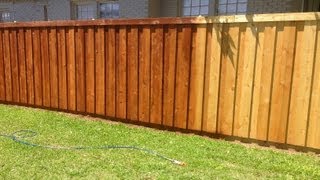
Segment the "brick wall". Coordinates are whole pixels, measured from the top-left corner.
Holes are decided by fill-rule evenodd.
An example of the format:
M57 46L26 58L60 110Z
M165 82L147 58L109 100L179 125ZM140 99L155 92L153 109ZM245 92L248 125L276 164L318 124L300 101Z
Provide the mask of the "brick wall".
M120 8L120 17L123 18L138 18L147 17L149 16L149 12L148 9L149 5L148 0L119 0Z
M66 0L48 0L48 19L51 20L67 20L71 18L71 5L70 1Z
M248 6L247 11L248 9L248 14L257 13L272 13L291 12L298 12L302 10L302 0L248 0Z

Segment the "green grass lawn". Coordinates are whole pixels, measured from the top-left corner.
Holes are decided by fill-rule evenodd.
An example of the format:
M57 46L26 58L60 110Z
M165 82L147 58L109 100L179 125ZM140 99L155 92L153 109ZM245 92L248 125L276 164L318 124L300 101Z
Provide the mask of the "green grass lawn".
M65 178L108 179L225 179L255 179L259 178L306 179L320 179L320 157L315 155L284 152L259 148L246 147L240 144L190 135L183 135L175 133L136 127L119 123L111 123L100 121L91 121L80 117L67 115L48 111L0 105L0 134L8 134L23 129L29 129L39 132L38 136L26 140L44 145L59 146L90 146L113 145L132 145L153 150L170 157L186 162L187 166L178 166L160 158L138 151L123 149L117 150L56 150L25 146L0 136L0 179L44 179L48 178L59 179Z

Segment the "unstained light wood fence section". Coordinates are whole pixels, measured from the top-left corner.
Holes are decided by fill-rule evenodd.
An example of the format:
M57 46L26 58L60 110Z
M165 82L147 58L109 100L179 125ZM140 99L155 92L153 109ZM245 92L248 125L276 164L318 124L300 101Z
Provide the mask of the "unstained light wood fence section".
M134 20L110 20L20 23L6 23L0 25L0 100L4 102L63 110L154 124L177 128L278 143L320 149L320 27L319 14L289 14L202 18L181 18Z

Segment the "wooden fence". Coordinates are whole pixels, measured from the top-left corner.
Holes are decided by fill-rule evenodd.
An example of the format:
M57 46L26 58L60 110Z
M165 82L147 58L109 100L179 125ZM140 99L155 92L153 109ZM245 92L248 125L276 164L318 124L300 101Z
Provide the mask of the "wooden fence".
M320 149L320 13L303 13L299 14L280 14L202 18L178 18L122 20L68 21L16 23L0 23L0 100L4 103L10 103L63 110L128 120L132 122L141 122L189 130L298 146Z

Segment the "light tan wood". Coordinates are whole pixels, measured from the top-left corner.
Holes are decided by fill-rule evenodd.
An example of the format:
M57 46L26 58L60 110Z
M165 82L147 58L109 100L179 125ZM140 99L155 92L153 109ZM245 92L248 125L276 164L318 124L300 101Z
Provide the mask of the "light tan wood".
M250 114L252 99L252 91L254 70L255 58L256 46L257 28L255 24L245 24L240 26L240 42L239 55L237 75L236 94L234 124L233 135L240 137L248 138L249 134Z
M225 135L232 135L233 127L233 120L235 97L235 90L237 67L238 60L239 42L239 24L224 25L223 29L222 40L221 71L219 104L219 109L217 133Z
M274 65L274 70L273 77L271 106L269 124L268 140L272 142L285 143L286 139L286 133L288 116L290 96L291 85L291 81L293 70L294 57L296 29L296 23L287 22L285 23L278 23L276 51Z
M271 94L271 89L274 58L275 45L276 35L276 23L267 23L265 24L258 24L258 34L257 49L254 85L251 117L250 138L266 141L267 140L268 126L269 113Z
M207 50L205 66L205 74L204 97L203 120L202 130L205 132L216 133L217 116L217 112L219 95L219 82L220 78L221 48L222 44L221 40L222 32L222 24L215 24L211 26L208 26L207 39Z
M320 104L320 22L318 22L317 26L317 30L316 45L317 49L315 49L314 64L314 68L313 81L311 98L309 122L306 146L318 149L320 149L320 108L319 110Z
M300 22L297 26L297 42L294 68L293 73L294 71L292 86L291 100L288 126L287 139L287 143L295 145L304 146L307 128L307 124L309 107L311 84L312 77L315 47L316 34L317 24L314 22L307 21L309 22Z

